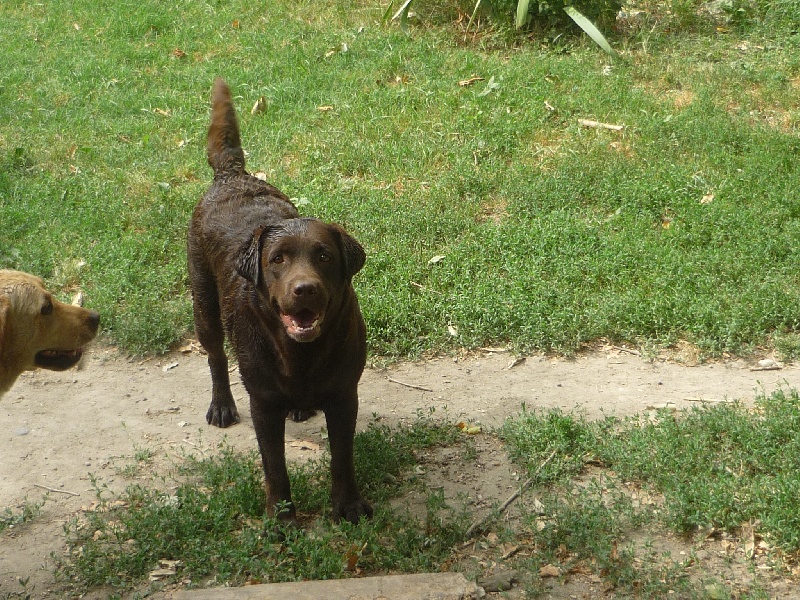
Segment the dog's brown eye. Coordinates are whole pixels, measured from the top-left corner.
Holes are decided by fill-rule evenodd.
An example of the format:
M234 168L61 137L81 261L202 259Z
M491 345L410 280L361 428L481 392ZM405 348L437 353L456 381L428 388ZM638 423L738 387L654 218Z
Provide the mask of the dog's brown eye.
M282 254L275 254L270 260L271 263L276 264L280 264L284 262L284 258Z
M53 305L52 300L48 299L41 309L41 313L44 317L45 316L52 314L53 310Z
M326 253L321 253L319 257L320 262L329 262L331 259L330 255Z

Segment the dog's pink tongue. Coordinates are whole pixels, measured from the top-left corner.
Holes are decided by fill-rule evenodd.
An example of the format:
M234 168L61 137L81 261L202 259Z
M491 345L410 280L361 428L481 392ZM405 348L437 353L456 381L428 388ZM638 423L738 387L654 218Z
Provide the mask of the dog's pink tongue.
M304 341L317 336L315 335L319 322L319 317L310 310L306 309L292 315L286 314L281 314L281 320L288 334L293 338L299 341Z

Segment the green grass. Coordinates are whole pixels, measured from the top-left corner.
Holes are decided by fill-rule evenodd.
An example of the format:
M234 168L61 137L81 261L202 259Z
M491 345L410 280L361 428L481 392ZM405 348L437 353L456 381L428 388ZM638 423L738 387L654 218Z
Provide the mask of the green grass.
M800 394L794 390L779 390L768 396L758 397L752 410L738 403L715 405L677 413L664 410L647 419L637 417L589 422L578 416L557 412L527 412L507 422L500 432L512 456L531 472L536 471L552 450L557 450L556 459L548 463L537 480L543 485L545 521L536 513L528 519L542 553L532 564L584 561L606 576L618 588L642 591L648 571L639 568L647 549L636 545L636 531L646 531L655 538L662 527L688 539L716 532L736 539L743 524L753 523L758 535L769 545L773 563L779 566L783 555L790 564L800 549L800 523L795 512L800 479L796 467L800 454L796 433L800 419ZM659 500L633 507L630 496L638 488ZM587 464L602 465L601 474L587 475ZM569 552L569 560L559 559L555 550L563 545ZM685 579L678 568L672 576Z
M356 436L357 474L363 494L377 507L374 519L357 524L333 524L329 518L329 457L289 468L296 507L307 531L281 529L275 520L264 518L265 497L262 472L255 453L241 454L224 445L210 458L185 458L176 474L154 487L134 483L119 497L110 495L100 481L94 481L99 504L98 509L70 522L65 528L72 552L59 563L58 572L76 594L102 585L118 594L139 586L163 559L179 561L178 574L166 582L190 580L197 586L322 579L346 576L351 572L370 573L429 571L437 569L463 537L468 521L452 499L445 499L439 490L430 490L411 468L417 463L414 453L438 445L464 445L464 437L453 424L420 420L410 427L394 430L375 424ZM416 515L405 509L391 509L389 500L410 489L420 490L427 498L424 514Z
M591 576L604 590L640 598L663 597L675 591L682 598L766 598L767 579L744 577L754 563L786 576L800 551L800 520L797 515L800 408L800 392L781 389L768 396L757 396L752 408L733 402L677 412L661 411L641 417L592 421L558 411L527 411L507 421L497 433L531 485L510 512L480 510L435 475L434 447L455 448L462 471L481 473L472 438L461 433L452 422L421 418L410 426L393 428L374 423L356 437L357 475L364 494L377 509L373 520L338 525L330 522L328 457L290 466L290 477L303 529L286 531L264 515L265 496L256 452L241 454L224 445L205 458L184 457L173 472L148 484L137 482L116 497L95 479L99 507L74 519L65 528L70 553L57 558L57 573L72 594L104 589L114 594L149 593L164 586L209 586L335 578L409 572L461 571L477 579L495 564L520 570L523 585L533 597L545 593L553 579L540 573L543 568ZM732 540L737 548L744 543L742 526L749 523L765 545L749 561L728 555L726 568L741 575L722 577L709 562L716 555L711 537ZM163 560L177 561L174 574L157 583L147 585L146 578ZM442 465L451 470L454 453L449 451ZM511 546L519 551L511 558L498 558ZM469 524L481 523L468 537ZM703 556L694 554L704 544Z
M26 501L18 511L14 511L8 508L4 508L0 514L0 534L6 530L29 522L33 520L41 514L42 507L47 499L46 495L42 501Z
M374 356L402 357L505 342L520 352L540 350L568 353L597 338L660 346L686 339L707 354L744 351L797 332L800 312L796 240L800 228L796 88L800 68L795 37L764 23L771 13L755 12L748 27L719 32L708 26L673 35L647 26L611 40L625 57L614 62L582 38L561 38L558 46L511 42L489 29L468 45L452 26L412 27L410 36L380 25L383 7L373 2L271 5L269 9L242 2L180 2L169 12L158 2L99 3L80 0L70 3L3 2L0 21L7 65L0 76L0 265L35 272L66 293L81 286L88 305L101 310L107 340L135 353L164 351L193 329L185 265L185 230L192 208L211 179L203 152L211 81L226 76L234 91L250 165L294 197L308 199L303 212L344 223L367 248L368 264L356 280ZM627 125L622 134L580 127L579 117ZM260 95L266 97L267 111L252 116L249 109ZM457 84L475 74L486 79L469 87Z

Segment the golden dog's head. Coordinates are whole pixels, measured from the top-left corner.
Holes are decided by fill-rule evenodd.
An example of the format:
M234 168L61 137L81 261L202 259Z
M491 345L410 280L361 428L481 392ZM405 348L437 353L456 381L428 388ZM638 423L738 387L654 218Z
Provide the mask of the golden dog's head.
M48 292L39 278L19 271L0 270L0 393L6 391L23 371L39 368L54 370L64 370L76 365L83 355L82 347L96 336L101 316L95 311L60 302Z

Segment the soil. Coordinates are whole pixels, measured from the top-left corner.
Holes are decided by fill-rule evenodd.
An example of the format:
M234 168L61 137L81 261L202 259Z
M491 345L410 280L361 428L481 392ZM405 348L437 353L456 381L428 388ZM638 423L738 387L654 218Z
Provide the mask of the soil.
M137 453L147 449L153 456L172 457L181 452L210 452L224 439L235 448L255 449L256 443L243 386L237 381L233 388L243 422L224 431L207 425L204 417L210 397L210 379L205 357L192 350L148 360L136 360L120 355L112 348L97 346L76 370L59 373L41 371L24 374L0 402L0 453L3 457L0 478L0 506L18 514L24 504L47 499L38 518L0 533L0 598L22 596L19 580L29 578L24 590L33 598L60 597L52 572L53 558L66 551L63 524L96 499L89 476L95 476L112 490L123 490L131 481L123 469ZM800 387L800 370L795 365L761 364L754 358L686 366L673 359L692 360L691 354L645 360L632 351L604 345L572 360L546 357L516 358L506 352L490 349L467 357L445 358L367 369L361 383L360 427L376 416L392 426L414 421L420 411L481 425L486 432L523 408L557 408L595 418L640 414L670 405L680 410L703 402L752 401L758 392L769 393L780 386ZM493 502L506 500L519 484L519 477L495 437L476 434L477 457L467 470L459 468L460 458L443 448L427 459L447 493L468 493L478 514ZM692 546L678 539L661 539L675 558L693 553L697 568L723 578L744 590L753 580L754 563L745 559L735 540L706 540ZM292 461L321 453L323 416L301 423L287 422L286 454ZM597 578L577 575L552 582L550 598L612 597ZM784 576L775 575L760 581L772 597L792 597L793 586ZM496 561L486 561L487 575L503 569Z

